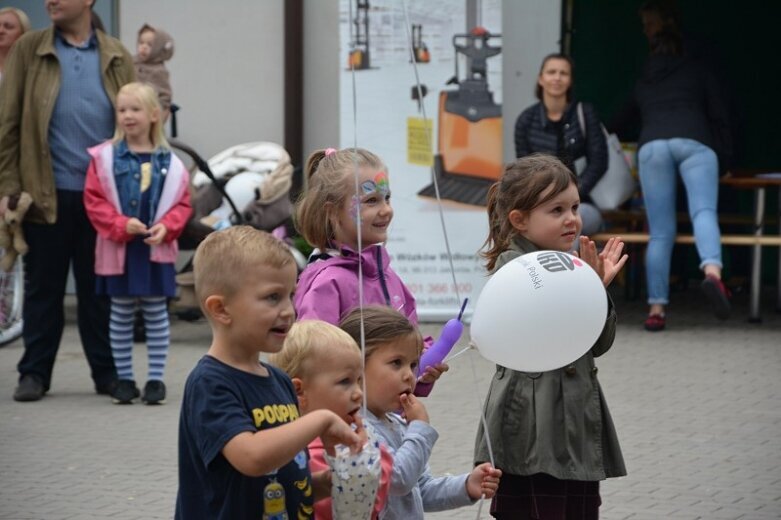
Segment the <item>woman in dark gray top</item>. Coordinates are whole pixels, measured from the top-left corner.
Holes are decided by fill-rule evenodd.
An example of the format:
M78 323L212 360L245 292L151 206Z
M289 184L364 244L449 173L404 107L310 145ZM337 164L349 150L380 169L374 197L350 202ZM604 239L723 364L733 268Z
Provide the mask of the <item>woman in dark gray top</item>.
M665 307L669 302L669 275L672 251L676 233L676 176L680 175L686 190L688 206L701 268L705 276L701 286L719 319L726 319L730 311L729 293L721 280L722 265L720 235L717 213L719 162L715 150L729 150L728 112L718 89L718 84L707 63L696 54L687 50L676 25L669 24L649 35L651 52L635 88L632 101L619 123L634 112L640 119L640 133L638 141L639 172L650 235L646 256L646 271L649 311L644 326L648 331L659 331L665 327ZM641 16L647 17L655 14L641 11Z

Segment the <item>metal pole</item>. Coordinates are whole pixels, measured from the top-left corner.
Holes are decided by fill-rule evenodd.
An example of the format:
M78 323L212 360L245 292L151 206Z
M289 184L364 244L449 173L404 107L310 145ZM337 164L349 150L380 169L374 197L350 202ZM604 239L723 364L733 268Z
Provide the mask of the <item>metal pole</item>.
M480 24L479 17L479 12L480 6L478 0L466 0L465 4L466 16L466 33L470 34L472 30ZM467 73L466 78L470 77L469 71L471 71L471 59L467 57L466 60L466 69ZM458 53L456 53L456 62L459 58Z
M758 243L753 246L752 268L751 279L750 310L749 322L758 323L762 321L760 314L761 276L761 260L762 246ZM763 223L765 207L765 187L760 187L756 189L755 198L755 206L754 237L761 237L763 233Z
M778 264L778 274L776 282L777 284L777 294L776 311L781 313L781 248L777 249L779 255ZM779 235L781 235L781 187L779 187L778 206L778 220L777 222Z

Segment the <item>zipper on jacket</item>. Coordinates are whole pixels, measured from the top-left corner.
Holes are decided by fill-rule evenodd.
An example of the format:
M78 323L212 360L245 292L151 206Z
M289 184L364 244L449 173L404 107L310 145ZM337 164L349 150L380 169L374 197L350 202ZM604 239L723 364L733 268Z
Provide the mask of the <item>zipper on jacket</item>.
M376 246L375 253L377 264L378 265L379 279L385 300L387 306L391 306L391 301L386 282L384 275L384 267L382 264L381 246Z

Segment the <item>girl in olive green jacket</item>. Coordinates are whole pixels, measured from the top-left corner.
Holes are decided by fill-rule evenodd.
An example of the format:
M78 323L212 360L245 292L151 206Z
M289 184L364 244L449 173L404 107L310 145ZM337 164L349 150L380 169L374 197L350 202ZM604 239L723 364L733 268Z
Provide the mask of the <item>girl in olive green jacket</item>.
M490 510L495 518L559 520L599 518L599 481L611 477L624 476L626 472L614 427L598 381L594 359L611 348L615 335L616 313L610 300L605 325L600 337L587 353L567 367L543 373L526 373L499 366L492 380L485 408L488 436L481 424L477 432L475 464L489 461L488 439L492 445L496 467L502 470L503 476ZM492 273L514 258L538 250L571 251L581 231L577 178L556 157L534 154L517 160L507 167L501 180L492 186L488 196L489 234L483 255L487 260L487 269ZM580 237L580 257L592 266L607 286L625 264L621 239L611 239L599 255L594 244L586 237Z

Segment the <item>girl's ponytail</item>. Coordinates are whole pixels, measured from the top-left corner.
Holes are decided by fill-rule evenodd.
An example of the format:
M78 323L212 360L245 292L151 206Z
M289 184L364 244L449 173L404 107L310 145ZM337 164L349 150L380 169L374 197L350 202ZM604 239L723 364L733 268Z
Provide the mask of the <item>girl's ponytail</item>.
M499 208L499 200L500 181L497 181L489 188L487 196L487 211L489 223L489 235L481 249L487 250L480 255L487 259L486 268L488 271L492 271L496 263L498 257L506 248L509 242L507 237L503 236L503 230L504 224L507 220L507 215L500 215ZM505 229L504 234L508 233Z
M326 156L326 152L325 148L320 150L317 150L310 154L306 162L304 171L306 180L308 182L316 171L324 157Z

